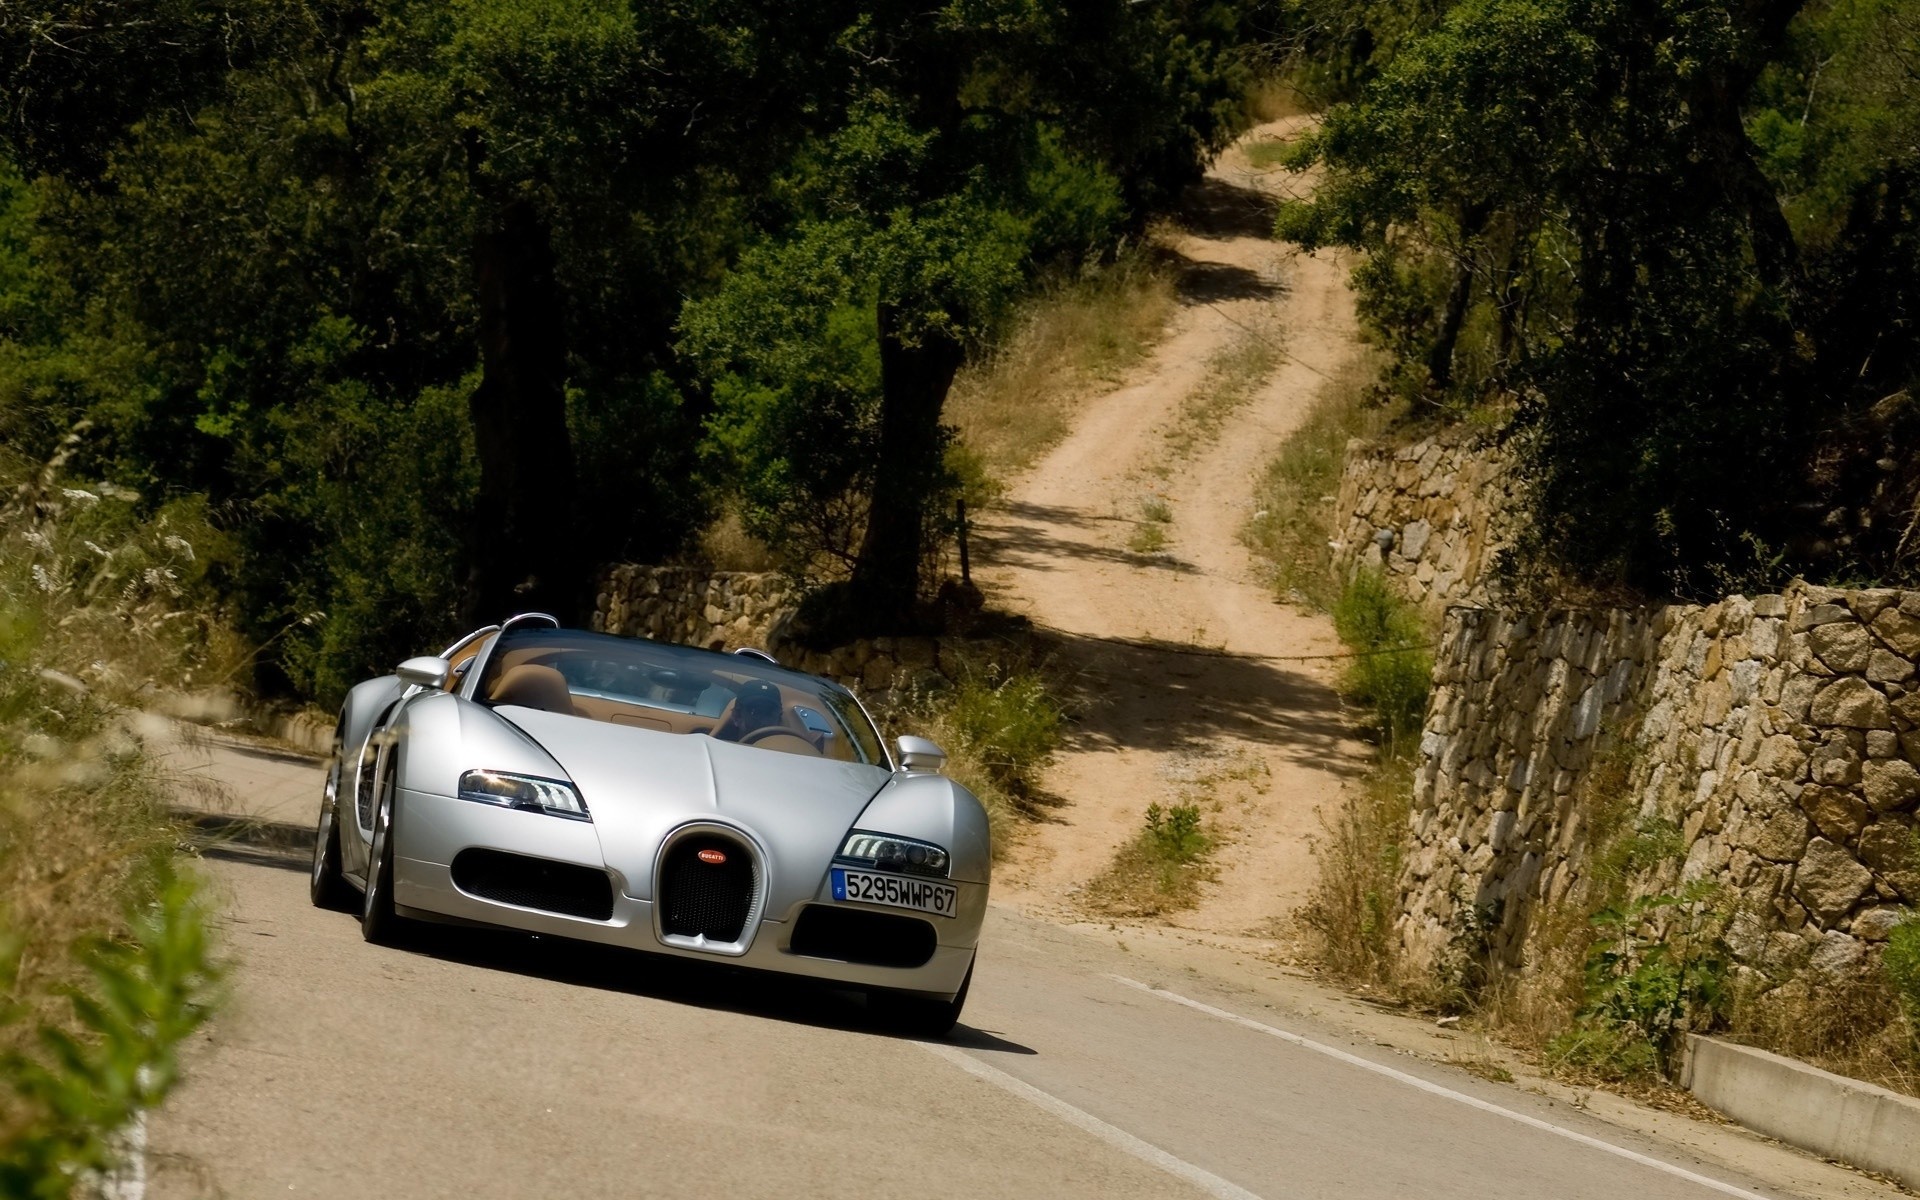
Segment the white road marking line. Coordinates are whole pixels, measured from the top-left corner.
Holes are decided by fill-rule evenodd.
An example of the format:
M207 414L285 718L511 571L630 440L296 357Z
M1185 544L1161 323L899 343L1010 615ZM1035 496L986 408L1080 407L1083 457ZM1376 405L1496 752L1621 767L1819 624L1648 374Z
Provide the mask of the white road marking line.
M1129 987L1279 1039L1456 1102L1550 1133L1743 1200L1769 1200L1764 1196L1553 1123L1503 1107L1351 1053L1202 1002L1113 973L1107 977Z
M1063 1101L954 1047L922 1042L916 1044L979 1078L1023 1099L1106 1142L1111 1146L1193 1184L1217 1200L1262 1200L1259 1196Z

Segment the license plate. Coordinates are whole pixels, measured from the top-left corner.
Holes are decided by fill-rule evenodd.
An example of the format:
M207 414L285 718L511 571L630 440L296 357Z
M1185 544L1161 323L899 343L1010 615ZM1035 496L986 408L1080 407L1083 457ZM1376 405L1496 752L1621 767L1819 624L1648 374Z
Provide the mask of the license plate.
M943 883L905 876L872 873L835 867L829 871L834 899L913 909L949 918L956 917L957 888Z

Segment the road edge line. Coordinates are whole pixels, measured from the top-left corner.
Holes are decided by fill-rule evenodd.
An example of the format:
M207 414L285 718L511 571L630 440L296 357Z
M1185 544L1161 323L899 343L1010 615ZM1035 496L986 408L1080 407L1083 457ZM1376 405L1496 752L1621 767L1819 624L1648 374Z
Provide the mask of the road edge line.
M1128 1154L1196 1186L1218 1200L1262 1200L1257 1194L1176 1156L956 1048L922 1041L917 1045L965 1071L1040 1108Z
M1123 985L1264 1034L1425 1091L1616 1156L1742 1200L1771 1200L1768 1197L1571 1129L1493 1103L1317 1041L1118 974L1110 974L1106 977Z

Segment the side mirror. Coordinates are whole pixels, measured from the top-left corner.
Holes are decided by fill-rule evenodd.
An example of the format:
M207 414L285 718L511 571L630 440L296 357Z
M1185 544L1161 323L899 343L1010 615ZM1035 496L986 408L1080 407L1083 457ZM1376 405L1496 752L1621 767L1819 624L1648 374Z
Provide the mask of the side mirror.
M447 659L434 656L421 656L407 659L396 668L396 675L403 684L435 690L444 689L451 672L451 665Z
M930 740L912 735L902 735L896 741L896 757L902 771L910 773L939 773L942 769L947 757L944 751Z

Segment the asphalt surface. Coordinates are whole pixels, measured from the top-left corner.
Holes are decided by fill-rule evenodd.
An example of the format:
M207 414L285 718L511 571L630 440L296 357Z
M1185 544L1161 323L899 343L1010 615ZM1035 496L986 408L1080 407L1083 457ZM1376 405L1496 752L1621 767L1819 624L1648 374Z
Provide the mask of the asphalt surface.
M696 964L509 934L422 927L399 949L364 944L353 916L311 908L300 856L233 846L208 855L234 971L230 1005L186 1056L187 1081L150 1124L149 1196L529 1197L534 1196L981 1196L1450 1197L1675 1198L1788 1195L1775 1171L1623 1127L1533 1093L1374 1045L1336 1023L1265 1002L1257 990L1000 907L993 910L963 1026L941 1043L898 1038L872 1027L860 996ZM317 803L319 767L298 758L221 743L175 749L183 772L254 787L277 806L304 780Z

